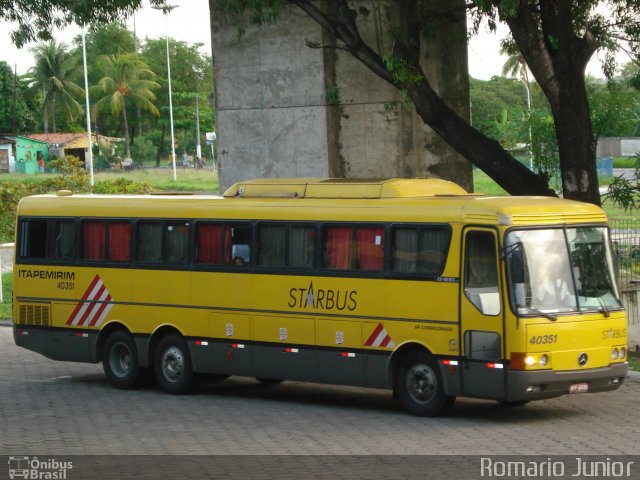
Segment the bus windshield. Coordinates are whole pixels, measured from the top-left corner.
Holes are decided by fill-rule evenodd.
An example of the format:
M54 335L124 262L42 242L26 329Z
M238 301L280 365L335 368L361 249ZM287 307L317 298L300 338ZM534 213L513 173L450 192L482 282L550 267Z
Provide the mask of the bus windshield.
M509 290L512 306L518 314L556 313L582 311L600 311L608 315L610 309L622 308L615 285L607 228L602 227L580 227L560 229L512 230L506 236L505 248L509 281ZM546 314L547 318L556 319Z

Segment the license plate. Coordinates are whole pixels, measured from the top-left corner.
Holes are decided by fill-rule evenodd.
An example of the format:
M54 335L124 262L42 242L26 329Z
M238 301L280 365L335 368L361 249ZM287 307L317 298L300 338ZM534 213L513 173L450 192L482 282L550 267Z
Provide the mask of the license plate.
M573 394L582 393L587 393L588 391L588 383L578 383L570 385L569 393Z

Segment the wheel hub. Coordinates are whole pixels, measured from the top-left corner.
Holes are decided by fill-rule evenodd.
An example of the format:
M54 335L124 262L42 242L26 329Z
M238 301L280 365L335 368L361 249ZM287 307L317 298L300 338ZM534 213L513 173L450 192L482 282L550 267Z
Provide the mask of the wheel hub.
M169 347L164 353L162 357L162 370L165 377L168 381L174 382L178 381L183 375L185 366L184 359L181 350L176 347Z

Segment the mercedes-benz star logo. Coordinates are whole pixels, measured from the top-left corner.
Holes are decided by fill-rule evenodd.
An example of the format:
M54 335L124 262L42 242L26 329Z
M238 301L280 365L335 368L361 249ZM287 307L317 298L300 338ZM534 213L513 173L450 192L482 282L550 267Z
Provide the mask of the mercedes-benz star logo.
M588 357L587 353L584 353L584 352L580 354L578 358L578 362L580 366L584 366L587 365L588 361Z

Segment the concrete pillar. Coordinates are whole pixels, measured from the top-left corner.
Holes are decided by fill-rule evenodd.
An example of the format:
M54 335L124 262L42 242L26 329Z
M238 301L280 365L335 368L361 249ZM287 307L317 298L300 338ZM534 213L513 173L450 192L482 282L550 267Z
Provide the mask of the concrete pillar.
M217 132L221 192L238 180L266 177L323 177L372 178L395 177L437 177L453 180L469 190L471 183L471 169L467 162L454 152L415 115L414 111L401 105L401 93L371 72L347 52L333 49L310 49L305 44L305 39L323 44L333 44L333 39L296 6L285 7L275 24L248 28L240 38L237 29L222 12L211 10L212 36L216 81ZM458 16L446 16L434 28L424 45L423 68L436 89L452 107L468 118L468 84L465 16L463 7ZM383 55L392 50L388 24L394 13L395 2L387 0L354 0L350 3L357 13L358 25L366 42ZM449 9L455 2L464 5L463 0L430 0Z

